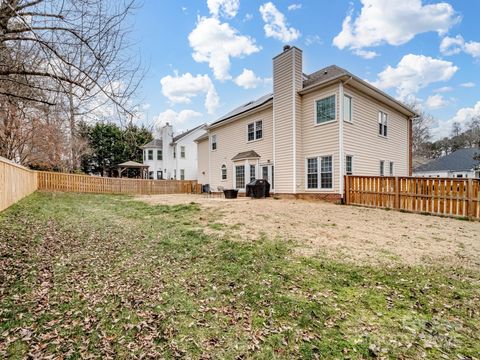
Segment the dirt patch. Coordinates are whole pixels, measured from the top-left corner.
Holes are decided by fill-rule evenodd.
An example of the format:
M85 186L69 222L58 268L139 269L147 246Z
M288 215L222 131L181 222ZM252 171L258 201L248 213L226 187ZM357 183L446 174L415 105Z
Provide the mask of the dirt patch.
M166 204L170 205L194 202L199 203L204 211L200 217L206 226L204 231L250 240L255 240L262 236L295 241L299 252L305 255L315 255L319 253L325 253L331 256L363 263L402 263L416 265L436 263L480 269L480 222L471 222L454 219L350 206L344 206L318 201L265 199L255 200L244 198L229 200L218 197L207 197L199 195L157 195L137 197L151 204Z

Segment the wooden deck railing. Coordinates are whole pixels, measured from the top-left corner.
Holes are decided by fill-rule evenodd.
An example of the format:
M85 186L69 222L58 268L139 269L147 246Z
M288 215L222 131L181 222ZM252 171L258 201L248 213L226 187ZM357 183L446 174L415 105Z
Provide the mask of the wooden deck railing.
M0 211L1 211L37 190L38 184L36 172L14 163L4 158L0 157Z
M345 191L344 198L346 204L352 204L383 208L388 208L416 212L453 216L476 218L480 218L480 180L475 179L404 177L345 176Z

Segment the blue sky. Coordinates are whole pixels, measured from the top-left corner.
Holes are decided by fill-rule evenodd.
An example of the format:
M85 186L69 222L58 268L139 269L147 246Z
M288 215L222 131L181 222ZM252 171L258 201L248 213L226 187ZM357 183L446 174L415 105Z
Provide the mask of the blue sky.
M134 33L142 60L149 68L142 85L145 112L144 121L148 123L171 121L177 130L187 129L203 122L210 122L237 106L271 91L272 57L278 54L286 43L295 45L303 50L304 72L308 74L331 64L336 64L369 81L395 97L404 100L414 99L437 120L432 125L436 137L448 134L454 120L464 124L474 115L480 115L480 27L478 23L480 1L372 0L340 1L256 1L234 0L174 1L145 0L134 19Z

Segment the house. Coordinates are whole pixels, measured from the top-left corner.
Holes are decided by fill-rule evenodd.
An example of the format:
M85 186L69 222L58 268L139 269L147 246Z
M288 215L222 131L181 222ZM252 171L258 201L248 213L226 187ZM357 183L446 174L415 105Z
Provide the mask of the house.
M462 178L480 178L480 148L466 148L457 150L450 154L440 157L425 164L421 165L414 169L413 176L426 177Z
M207 134L196 139L199 153L199 182L208 183L214 191L219 187L245 189L245 185L255 178L264 178L270 182L273 193L298 197L311 197L331 199L339 199L343 194L345 174L364 175L410 175L412 167L412 120L416 115L411 109L368 83L340 67L332 65L308 75L303 73L302 62L302 49L286 45L283 52L273 58L273 92L238 107L210 124L207 129Z
M143 163L148 166L148 174L150 179L166 179L193 180L197 180L197 146L194 140L206 132L206 123L178 135L174 136L172 124L166 123L159 131L159 137L142 146L143 152Z

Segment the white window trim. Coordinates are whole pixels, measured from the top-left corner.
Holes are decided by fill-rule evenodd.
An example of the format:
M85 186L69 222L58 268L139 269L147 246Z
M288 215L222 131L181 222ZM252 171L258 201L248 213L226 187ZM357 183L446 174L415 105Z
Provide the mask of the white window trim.
M209 147L210 151L217 151L218 147L218 142L217 135L215 134L211 134L209 140ZM216 147L217 148L213 149L212 148L213 143L212 138L215 137L215 141Z
M246 143L251 143L263 140L264 138L264 120L262 119L256 119L258 120L251 121L246 124ZM257 139L256 136L256 123L258 122L261 121L262 123L262 137ZM252 140L248 140L248 126L253 123L254 127L254 139Z
M316 155L305 156L305 169L304 190L308 192L333 192L335 185L335 167L334 154L314 154ZM327 157L332 156L332 188L320 188L321 180L321 157ZM317 163L318 179L318 188L308 188L308 159L312 158L317 158L318 164Z
M352 165L352 176L354 173L354 161L355 163L354 158L355 158L354 155L350 154L346 154L345 157L345 167L344 171L346 176L347 170L347 160L346 162L347 157L351 157L352 159L351 163Z
M314 110L313 115L314 113L314 118L313 120L314 126L319 126L328 124L336 122L338 118L338 113L337 109L338 99L337 93L334 91L330 93L328 93L318 98L315 98L313 102L313 106ZM330 97L335 95L335 119L320 123L317 123L317 109L316 102Z
M344 96L346 96L350 98L350 102L351 118L352 119L348 120L343 119L344 122L347 123L352 124L354 123L353 118L354 120L354 108L353 103L354 105L354 96L351 94L347 92L344 92ZM345 108L344 110L344 118L345 116Z
M388 139L388 134L390 134L389 128L390 116L389 112L383 109L378 109L377 114L377 131L377 136L384 139ZM387 115L387 136L378 133L379 128L378 127L378 113L381 112Z

